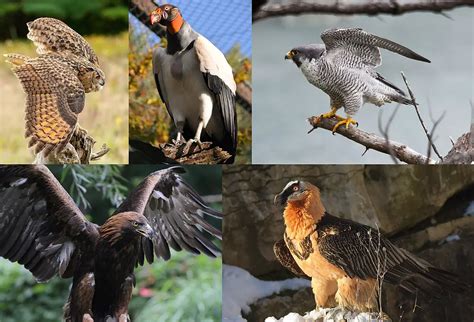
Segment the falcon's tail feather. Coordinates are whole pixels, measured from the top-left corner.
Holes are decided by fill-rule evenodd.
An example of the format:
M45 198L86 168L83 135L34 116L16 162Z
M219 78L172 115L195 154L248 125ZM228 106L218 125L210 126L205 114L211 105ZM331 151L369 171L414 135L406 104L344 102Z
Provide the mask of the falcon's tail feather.
M394 96L392 96L391 99L396 102L402 104L407 105L411 105L413 104L412 100L404 96L398 95Z

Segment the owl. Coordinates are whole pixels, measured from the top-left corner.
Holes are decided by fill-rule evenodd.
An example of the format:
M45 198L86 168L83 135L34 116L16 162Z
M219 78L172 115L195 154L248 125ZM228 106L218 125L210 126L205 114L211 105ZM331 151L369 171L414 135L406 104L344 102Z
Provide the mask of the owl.
M46 158L52 151L61 152L69 142L78 124L78 114L83 110L85 103L85 94L94 91L99 91L105 84L105 76L99 65L98 58L91 47L84 38L60 20L49 18L39 18L27 24L29 31L27 37L34 43L37 48L38 57L31 58L20 54L6 54L7 61L13 65L12 70L19 80L26 95L26 129L25 136L29 141L28 146L34 149L35 154L41 153Z

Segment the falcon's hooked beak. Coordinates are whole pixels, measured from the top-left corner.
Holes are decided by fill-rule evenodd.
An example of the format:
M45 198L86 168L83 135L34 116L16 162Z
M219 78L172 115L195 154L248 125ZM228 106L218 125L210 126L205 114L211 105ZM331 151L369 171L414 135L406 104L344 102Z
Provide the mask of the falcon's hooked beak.
M285 56L285 60L292 59L293 59L293 58L295 54L293 50L289 51Z

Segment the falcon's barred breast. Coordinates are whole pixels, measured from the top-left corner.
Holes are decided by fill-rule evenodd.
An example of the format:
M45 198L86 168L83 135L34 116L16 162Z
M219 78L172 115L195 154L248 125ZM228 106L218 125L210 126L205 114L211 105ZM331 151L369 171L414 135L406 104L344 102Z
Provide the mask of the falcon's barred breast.
M412 59L430 63L428 59L401 45L389 40L368 33L359 28L349 29L332 29L322 32L321 38L325 44L313 44L296 47L286 54L285 59L291 59L300 69L309 82L323 91L330 96L331 111L321 116L325 118L336 117L340 122L335 126L334 131L341 125L347 125L356 123L352 118L364 103L371 103L380 107L386 103L395 102L407 105L412 103L403 91L376 72L375 68L381 65L382 60L379 48L386 49ZM343 106L348 118L343 118L336 115L336 111Z

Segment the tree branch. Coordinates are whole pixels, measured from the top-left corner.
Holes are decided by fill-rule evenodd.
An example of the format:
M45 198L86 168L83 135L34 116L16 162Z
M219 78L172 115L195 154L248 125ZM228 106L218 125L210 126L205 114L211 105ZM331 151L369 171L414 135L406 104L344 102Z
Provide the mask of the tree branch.
M436 147L434 143L432 138L432 134L434 130L444 116L444 114L442 115L440 119L436 121L433 127L432 133L430 134L427 129L422 118L418 108L415 97L411 89L408 84L408 82L403 72L401 72L402 77L408 90L412 103L414 107L419 120L424 131L426 136L427 136L429 144L433 149L433 150L439 158L441 160L443 160L443 158ZM429 155L430 153L430 148L429 150Z
M287 15L296 15L312 13L321 14L338 14L343 15L362 14L373 15L384 14L399 15L410 12L419 11L426 11L440 13L443 11L452 9L463 6L474 6L474 0L420 0L416 1L382 0L337 1L329 2L326 0L320 0L309 3L299 1L295 1L285 4L266 4L253 14L253 22L266 18Z
M389 155L392 155L401 161L410 164L418 164L435 163L435 161L415 151L406 145L380 137L372 133L368 133L352 126L348 129L341 125L336 132L347 138L364 146L368 149L372 149ZM307 133L309 133L318 128L322 128L331 131L338 121L336 119L320 118L317 116L311 116L308 120L313 128Z

